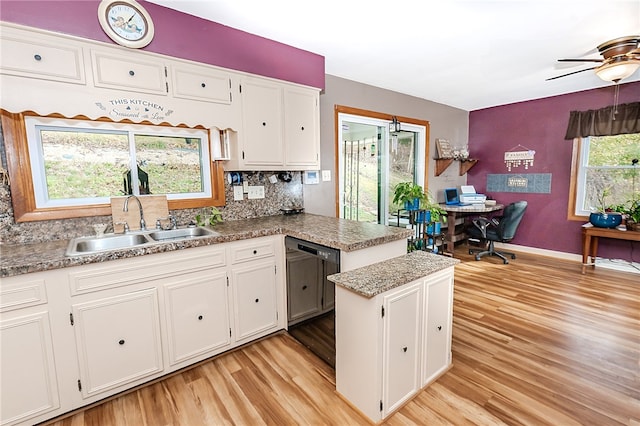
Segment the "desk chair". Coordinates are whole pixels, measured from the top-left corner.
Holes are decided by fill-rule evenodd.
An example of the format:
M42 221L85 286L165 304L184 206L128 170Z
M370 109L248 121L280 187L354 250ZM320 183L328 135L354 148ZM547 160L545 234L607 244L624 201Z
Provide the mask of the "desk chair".
M489 219L482 217L473 220L473 227L467 228L467 233L472 237L481 239L488 243L488 248L482 249L469 249L469 254L477 253L475 258L478 262L485 255L500 257L503 260L504 264L508 264L507 255L514 259L516 258L515 254L507 252L500 252L495 250L494 246L494 242L510 242L514 237L517 229L527 207L527 201L520 201L511 204L504 208L502 216Z

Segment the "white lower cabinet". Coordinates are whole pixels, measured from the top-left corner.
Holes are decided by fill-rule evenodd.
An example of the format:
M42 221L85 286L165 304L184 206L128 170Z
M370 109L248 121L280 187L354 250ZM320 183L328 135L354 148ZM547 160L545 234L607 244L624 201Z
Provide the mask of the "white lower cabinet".
M59 400L48 312L42 311L23 315L10 319L0 321L0 367L1 385L0 408L2 425L11 425L20 423L54 410L59 407Z
M255 261L232 269L233 304L235 331L235 340L244 341L256 335L277 329L278 323L278 310L276 280L276 266L274 260Z
M1 425L30 425L82 407L162 376L286 327L286 319L277 313L285 311L284 256L283 236L277 235L190 249L99 263L1 279L0 283Z
M111 390L125 387L129 384L162 371L163 366L157 289L153 288L72 305L72 310L80 374L79 390L85 398Z
M421 313L423 284L419 282L387 295L383 299L384 314L383 319L383 413L384 417L397 409L421 387L420 377L421 331Z
M389 416L450 367L451 363L451 334L453 283L454 271L451 267L368 298L340 286L336 286L336 388L341 395L374 422L378 422Z
M231 342L230 323L229 319L227 275L225 269L220 269L198 274L192 274L187 278L172 282L164 285L165 302L165 312L167 327L167 343L169 355L169 362L172 366L209 352L229 346Z

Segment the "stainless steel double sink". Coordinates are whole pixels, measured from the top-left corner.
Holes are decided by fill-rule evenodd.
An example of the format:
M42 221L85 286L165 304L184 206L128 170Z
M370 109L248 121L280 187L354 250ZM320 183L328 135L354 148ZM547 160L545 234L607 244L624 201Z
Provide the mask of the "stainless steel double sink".
M221 234L204 227L188 227L184 228L165 230L159 230L137 231L124 234L106 234L100 237L80 237L71 240L66 251L66 256L73 256L88 255L108 251L142 247L154 244L169 242L173 242L220 235Z

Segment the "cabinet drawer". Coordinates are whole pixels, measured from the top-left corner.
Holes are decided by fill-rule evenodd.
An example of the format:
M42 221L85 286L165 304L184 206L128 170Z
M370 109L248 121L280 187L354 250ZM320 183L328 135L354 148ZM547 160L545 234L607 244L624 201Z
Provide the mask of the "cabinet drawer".
M100 87L133 91L156 94L167 95L166 78L166 68L163 63L146 60L137 56L125 55L119 54L115 56L111 53L96 51L92 51L94 83L96 87Z
M186 255L174 260L168 261L165 255L152 256L147 259L131 259L114 264L108 262L97 266L82 267L69 273L70 291L73 296L87 293L139 283L150 282L163 278L181 275L185 273L223 266L226 264L225 252L223 248L208 248L201 250L193 249Z
M34 279L26 281L17 276L16 278L4 278L0 284L0 312L3 312L47 303L47 299L45 283L44 279Z
M174 65L172 68L172 77L174 97L226 104L231 104L231 78L229 74L221 72L211 68L206 67L183 65Z
M234 247L231 248L230 256L231 258L231 263L234 264L262 258L271 257L275 255L275 246L273 238L268 240L257 241Z
M19 39L4 34L0 39L1 43L0 69L2 73L27 77L81 84L85 84L85 78L82 48L73 46L56 44L44 41L31 41L27 39Z

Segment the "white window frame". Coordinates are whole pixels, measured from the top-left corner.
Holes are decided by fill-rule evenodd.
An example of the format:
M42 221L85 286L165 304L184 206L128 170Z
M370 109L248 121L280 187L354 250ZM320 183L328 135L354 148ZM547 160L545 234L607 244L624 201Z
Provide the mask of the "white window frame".
M29 116L25 118L25 122L35 200L37 208L67 207L82 206L93 204L110 204L110 197L77 198L49 200L48 196L42 145L40 141L40 129L76 130L101 131L112 133L128 134L130 158L130 169L132 173L132 181L137 181L137 164L135 152L135 134L192 138L200 140L200 147L201 177L204 191L193 193L166 194L168 200L212 198L212 190L209 145L209 136L206 130L176 127L133 124L110 122ZM140 195L138 185L132 185L134 195Z

